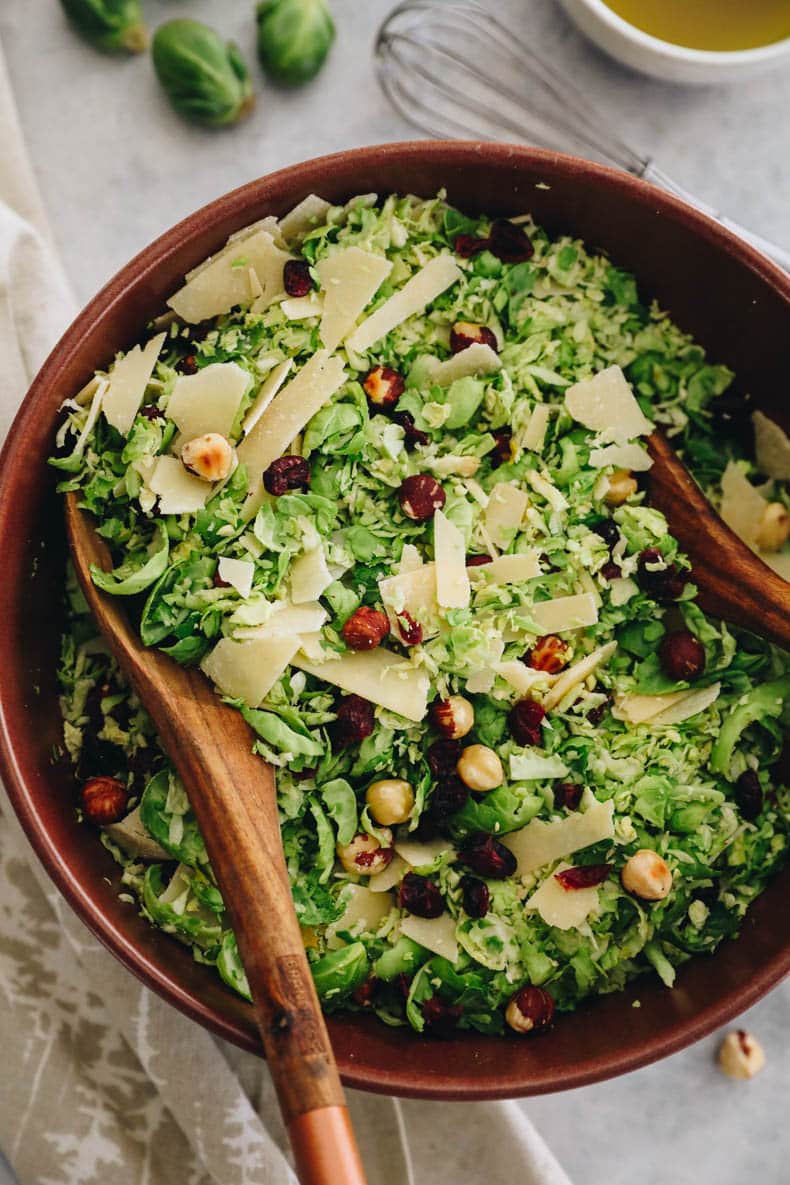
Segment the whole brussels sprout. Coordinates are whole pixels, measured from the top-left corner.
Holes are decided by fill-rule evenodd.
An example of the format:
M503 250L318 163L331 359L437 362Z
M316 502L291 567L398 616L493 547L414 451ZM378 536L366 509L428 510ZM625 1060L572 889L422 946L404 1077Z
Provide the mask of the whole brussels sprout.
M257 9L258 37L257 43L259 59L265 71L277 81L290 85L301 85L312 79L323 65L335 36L335 26L326 0L262 0Z
M156 30L152 45L153 62L158 77L173 107L186 118L210 126L233 124L249 112L254 102L249 72L239 50L232 42L224 43L212 29L200 22L189 19L174 19L163 24Z
M111 53L117 52L138 53L144 51L148 43L147 31L144 24L139 0L60 0L66 15L75 28L88 42L101 51Z

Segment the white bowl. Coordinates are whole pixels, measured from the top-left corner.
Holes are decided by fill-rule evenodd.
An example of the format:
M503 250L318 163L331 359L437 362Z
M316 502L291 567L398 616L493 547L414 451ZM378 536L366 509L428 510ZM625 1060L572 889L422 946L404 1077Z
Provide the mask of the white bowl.
M683 47L651 36L620 17L601 0L559 0L564 9L577 25L598 47L632 68L666 81L696 84L711 84L733 81L756 75L790 62L790 37L760 47L736 51L707 51Z

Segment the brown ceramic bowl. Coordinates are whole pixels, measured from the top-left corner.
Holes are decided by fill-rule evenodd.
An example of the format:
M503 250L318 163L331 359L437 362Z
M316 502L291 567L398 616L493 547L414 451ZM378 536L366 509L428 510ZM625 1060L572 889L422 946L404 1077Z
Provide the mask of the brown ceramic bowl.
M463 208L508 215L530 211L553 232L570 231L636 274L645 297L655 297L709 350L711 357L734 367L740 382L766 410L779 398L790 331L790 279L745 244L674 198L627 176L571 157L500 145L417 142L351 151L290 168L241 188L191 216L143 251L108 284L71 326L38 375L22 407L3 455L0 483L0 551L4 565L0 590L0 744L2 772L16 810L42 862L80 917L126 966L166 999L221 1036L253 1051L260 1050L251 1010L179 944L139 919L134 907L118 900L118 869L92 832L74 819L74 785L65 764L51 764L52 747L60 738L55 678L65 543L55 473L45 464L52 447L59 406L120 348L129 346L190 269L221 245L231 232L269 213L282 214L311 190L337 202L359 192L411 191L428 197L444 186L452 202ZM751 908L740 938L682 968L673 992L649 975L622 993L591 1001L538 1041L465 1035L439 1042L359 1016L331 1017L329 1026L341 1073L347 1084L380 1092L450 1099L509 1097L579 1086L638 1067L683 1047L752 1004L790 969L786 908L790 867Z

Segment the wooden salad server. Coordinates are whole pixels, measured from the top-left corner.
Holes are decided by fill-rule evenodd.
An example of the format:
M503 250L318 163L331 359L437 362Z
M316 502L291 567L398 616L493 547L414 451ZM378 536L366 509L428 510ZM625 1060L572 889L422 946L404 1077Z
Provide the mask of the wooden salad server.
M742 627L786 649L790 649L790 584L765 564L722 520L664 436L655 431L648 439L648 449L654 464L648 474L650 503L665 514L672 533L692 562L692 579L699 589L702 606L707 611L731 624Z
M158 651L144 647L117 599L99 592L90 576L90 564L111 568L109 551L78 504L76 494L66 495L66 526L76 573L89 606L116 659L150 714L173 764L188 791L236 937L252 995L256 1020L294 1153L299 1181L304 1185L365 1185L365 1176L293 906L280 836L273 769L252 751L253 734L239 712L223 703L201 671L185 669Z

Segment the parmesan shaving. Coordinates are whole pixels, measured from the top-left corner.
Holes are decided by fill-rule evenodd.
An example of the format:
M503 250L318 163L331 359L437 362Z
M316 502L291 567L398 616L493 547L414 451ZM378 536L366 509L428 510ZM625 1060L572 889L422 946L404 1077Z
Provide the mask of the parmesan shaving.
M420 313L445 290L460 279L463 274L450 254L443 254L433 258L421 270L411 277L401 289L392 296L351 334L347 341L347 346L356 353L363 353L407 319Z
M349 693L357 694L412 721L421 721L427 713L427 699L430 683L429 674L382 647L369 651L351 652L322 661L311 660L303 653L297 653L293 659L293 665Z
M211 258L198 270L192 273L184 286L166 302L186 324L195 324L228 312L236 305L248 305L251 300L249 269L254 270L262 293L255 304L266 307L283 296L283 265L292 257L276 245L273 237L268 231L259 230L247 237L232 240L215 256Z
M438 509L434 516L434 539L436 586L436 597L438 604L444 608L462 608L468 606L470 598L470 585L466 567L466 548L463 533Z
M288 666L300 646L299 636L261 637L241 641L223 637L201 663L202 670L217 686L224 695L234 699L240 699L253 709L259 705Z
M523 877L539 868L571 854L594 843L613 838L614 834L613 817L614 804L612 800L600 802L586 789L582 802L584 809L550 821L534 819L525 827L502 838L501 842L517 857L517 875Z
M407 915L400 922L400 932L413 941L454 964L458 961L458 949L455 933L456 922L447 913L435 918L424 918Z
M430 382L447 388L456 380L468 377L492 375L501 369L502 363L497 353L489 345L482 343L474 343L447 360L436 365L430 372Z
M598 666L607 661L613 655L617 648L617 641L612 641L598 648L560 674L543 700L543 706L547 712L555 708L568 693L585 680L596 670Z
M249 373L235 363L213 363L190 375L180 375L176 381L166 409L166 416L175 423L187 441L209 433L216 433L229 438L242 399L250 383Z
M128 435L143 400L166 335L162 333L148 341L144 349L137 345L122 358L115 362L108 376L108 388L104 395L101 408L108 423L124 436Z
M577 929L585 922L587 918L599 906L599 891L597 886L566 890L556 878L556 873L563 871L572 866L562 862L542 883L538 889L525 902L525 911L537 910L543 920L549 925L562 930Z
M344 340L354 327L358 319L392 269L392 265L385 257L367 252L358 247L354 246L336 252L318 263L317 268L324 297L324 308L319 332L325 348L331 352Z
M565 393L565 405L572 418L586 427L601 434L604 441L623 445L635 437L651 434L654 426L643 414L620 367L614 364L591 377L568 387Z

